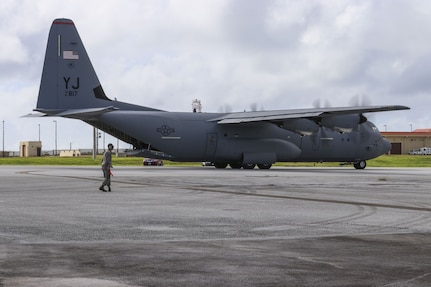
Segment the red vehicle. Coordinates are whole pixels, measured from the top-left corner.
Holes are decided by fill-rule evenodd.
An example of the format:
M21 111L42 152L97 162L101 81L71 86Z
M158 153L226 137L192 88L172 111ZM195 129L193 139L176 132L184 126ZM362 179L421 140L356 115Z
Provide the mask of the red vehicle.
M143 161L143 165L146 166L152 166L150 165L157 166L162 166L164 165L162 160L149 158L145 158Z

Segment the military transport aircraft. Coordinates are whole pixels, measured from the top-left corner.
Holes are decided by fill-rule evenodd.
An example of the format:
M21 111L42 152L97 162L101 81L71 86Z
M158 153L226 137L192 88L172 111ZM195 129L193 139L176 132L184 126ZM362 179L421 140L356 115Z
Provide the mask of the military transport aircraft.
M251 169L257 166L262 169L269 169L274 162L294 162L298 161L315 162L344 162L353 163L355 168L362 169L366 167L366 160L377 157L388 152L391 147L390 142L383 138L374 124L368 121L364 113L410 109L399 105L300 109L222 113L170 112L109 99L104 92L73 22L69 19L55 19L52 24L48 41L36 110L41 115L79 119L134 146L133 155L184 162L213 162L218 169L227 167Z

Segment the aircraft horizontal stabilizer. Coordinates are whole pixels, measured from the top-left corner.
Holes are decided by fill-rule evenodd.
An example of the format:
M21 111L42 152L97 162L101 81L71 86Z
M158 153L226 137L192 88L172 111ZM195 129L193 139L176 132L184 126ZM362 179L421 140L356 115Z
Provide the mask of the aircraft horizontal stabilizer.
M37 109L33 110L41 113L43 114L39 116L63 117L77 119L88 119L92 117L100 115L104 113L116 110L118 109L112 106L108 106L110 107L96 108L74 109L70 109L61 111L57 110ZM30 114L27 116L36 116L38 115Z
M45 117L47 116L47 114L38 112L39 113L31 113L21 116L21 118L30 118Z

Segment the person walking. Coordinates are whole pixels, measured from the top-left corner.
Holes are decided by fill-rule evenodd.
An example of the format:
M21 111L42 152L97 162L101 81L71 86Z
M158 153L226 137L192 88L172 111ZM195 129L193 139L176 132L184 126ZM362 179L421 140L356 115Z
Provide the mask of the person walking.
M104 175L104 180L102 184L99 189L100 190L104 192L106 192L107 191L104 189L104 185L108 187L108 191L111 192L111 181L110 176L111 178L112 158L112 151L114 147L113 144L109 143L108 146L108 150L104 153L101 167Z

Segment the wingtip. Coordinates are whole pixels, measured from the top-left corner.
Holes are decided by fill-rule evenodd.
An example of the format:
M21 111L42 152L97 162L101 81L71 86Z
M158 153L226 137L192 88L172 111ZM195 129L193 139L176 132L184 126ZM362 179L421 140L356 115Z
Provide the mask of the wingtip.
M394 108L394 110L410 110L411 108L407 106L401 105L395 105Z

